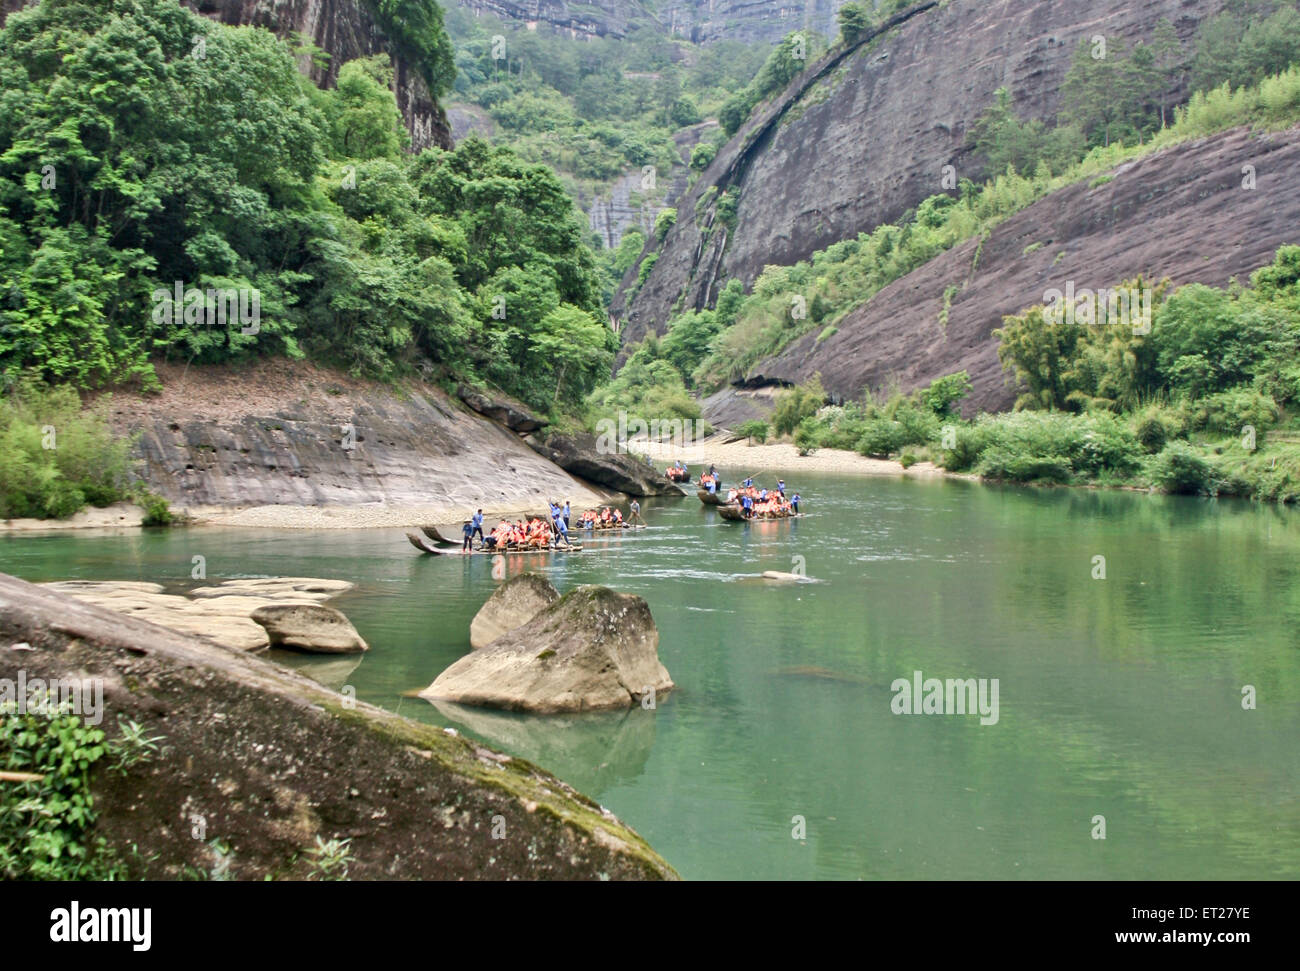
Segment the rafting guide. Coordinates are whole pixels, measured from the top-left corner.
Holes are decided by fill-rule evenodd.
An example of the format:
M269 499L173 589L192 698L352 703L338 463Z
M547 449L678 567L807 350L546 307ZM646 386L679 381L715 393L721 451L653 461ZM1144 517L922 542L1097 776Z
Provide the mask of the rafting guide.
M922 714L957 715L980 714L980 725L995 725L999 719L999 679L922 679L922 671L913 671L913 679L899 678L891 683L890 690L895 693L890 705L893 714Z

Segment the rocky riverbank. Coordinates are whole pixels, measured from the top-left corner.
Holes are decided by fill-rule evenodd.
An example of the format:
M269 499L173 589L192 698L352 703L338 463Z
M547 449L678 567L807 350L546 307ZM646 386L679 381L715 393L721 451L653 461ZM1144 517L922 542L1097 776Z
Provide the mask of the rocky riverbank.
M535 766L444 730L402 718L351 698L262 658L186 635L0 574L0 679L97 679L102 686L102 728L115 740L126 720L137 723L160 751L117 772L97 761L89 772L96 819L84 838L103 837L135 879L174 879L214 873L233 879L303 879L313 876L313 847L340 840L351 879L672 879L672 868L612 813Z
M323 606L323 602L354 587L349 581L291 577L260 579L234 579L214 585L203 584L178 592L167 592L163 584L150 582L73 580L41 584L42 588L184 633L198 635L235 650L257 651L275 645L316 653L361 653L368 647L340 612ZM318 615L298 617L286 627L283 619L277 621L263 613L268 608L299 608L303 611L315 611Z

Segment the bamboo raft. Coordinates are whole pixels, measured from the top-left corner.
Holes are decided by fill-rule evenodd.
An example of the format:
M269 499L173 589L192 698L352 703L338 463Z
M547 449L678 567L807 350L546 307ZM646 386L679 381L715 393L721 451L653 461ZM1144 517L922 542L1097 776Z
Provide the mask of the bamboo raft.
M647 524L630 524L626 522L615 524L585 523L580 522L569 529L581 529L588 532L623 529L642 529L647 528Z
M801 513L789 513L777 515L768 515L764 516L756 514L748 519L744 516L743 508L737 503L725 504L718 507L718 513L725 519L732 521L761 522L778 521L803 517Z
M711 493L702 488L697 491L697 496L704 505L711 506L722 506L727 504L725 497L717 493Z
M578 545L537 547L523 547L507 546L503 548L485 548L465 550L459 545L437 546L425 538L413 533L406 533L408 540L419 552L435 555L488 555L578 553L583 551L583 547ZM424 527L426 534L432 527Z

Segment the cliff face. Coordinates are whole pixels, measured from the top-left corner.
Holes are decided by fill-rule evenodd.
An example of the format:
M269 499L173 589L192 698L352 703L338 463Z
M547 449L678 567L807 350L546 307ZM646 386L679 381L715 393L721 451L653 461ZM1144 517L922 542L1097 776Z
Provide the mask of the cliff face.
M460 518L478 506L493 511L544 511L546 498L569 499L582 508L602 499L529 448L516 433L474 413L436 388L421 386L392 388L359 381L300 362L266 360L235 367L160 367L163 393L147 397L117 392L110 401L116 427L140 435L137 448L149 486L175 504L191 509L287 505L330 507L338 520L314 525L352 526L414 524Z
M736 40L746 42L777 41L793 30L808 29L832 38L839 30L834 16L844 0L717 0L670 0L655 5L659 20L674 34L703 45L723 40Z
M653 2L649 0L597 0L593 3L569 2L565 0L459 0L460 5L474 12L525 23L534 29L541 24L574 37L623 37L636 27L647 27L702 45L724 40L748 42L775 42L789 32L803 27L832 37L838 30L834 14L845 0L672 0Z
M330 55L328 66L322 69L305 62L300 65L319 86L333 86L343 62L381 52L390 54L394 69L394 94L411 136L413 149L418 151L428 147L453 148L450 127L443 111L413 66L400 56L379 28L365 0L183 0L184 5L204 16L228 25L252 25L266 28L281 37L299 33ZM8 13L35 2L31 0L2 0L0 27Z
M965 147L969 126L991 105L998 87L1009 87L1021 117L1051 120L1058 110L1060 88L1078 43L1098 33L1129 48L1167 17L1185 43L1202 20L1223 8L1224 0L1068 0L955 0L919 4L892 18L883 29L848 50L836 49L811 67L773 102L759 107L678 205L678 221L663 243L657 264L629 307L620 292L610 312L624 322L625 344L662 329L673 310L710 306L723 282L733 276L750 285L766 264L791 264L834 242L894 220L928 196L942 191L943 166L953 165L959 178L979 179L983 174ZM715 223L712 205L695 214L696 204L710 189L740 193L734 228Z
M655 20L642 3L635 0L597 0L593 3L570 3L565 0L458 0L461 6L478 14L486 14L502 19L522 22L534 28L541 23L573 37L624 37L634 23L652 24Z
M1288 184L1300 167L1300 127L1279 133L1259 134L1240 129L1174 147L1118 168L1110 182L1082 182L1055 192L996 227L982 244L974 239L943 254L879 292L872 300L848 314L831 337L819 342L813 331L757 367L752 379L800 382L819 372L829 393L856 399L864 389L881 390L896 381L905 392L963 368L970 373L975 392L963 403L966 411L1007 409L1017 396L1000 365L993 331L1005 316L1042 302L1046 289L1107 289L1139 274L1154 283L1167 276L1177 285L1195 282L1221 286L1271 261L1278 246L1300 242L1300 196ZM1255 166L1257 187L1243 188L1242 168ZM941 321L944 293L952 289L946 327ZM714 409L722 416L722 399Z

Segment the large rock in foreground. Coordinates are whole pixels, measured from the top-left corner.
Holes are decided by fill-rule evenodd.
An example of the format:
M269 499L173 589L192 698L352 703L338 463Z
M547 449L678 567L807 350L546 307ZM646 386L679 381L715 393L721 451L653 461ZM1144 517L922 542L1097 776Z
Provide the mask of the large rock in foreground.
M524 440L536 452L574 476L631 495L686 495L685 491L667 479L661 471L625 453L609 452L597 448L597 437L587 433L577 435L553 434L543 442L536 434Z
M271 646L314 653L339 654L366 652L369 646L344 615L336 609L316 604L281 604L264 605L253 610L250 618L266 630Z
M105 838L133 879L178 879L222 868L231 879L310 879L314 874L311 849L321 840L348 840L348 877L355 880L654 879L675 877L670 867L614 815L547 772L470 739L401 717L329 689L297 671L0 574L0 678L17 679L20 667L30 679L103 678L103 729L115 740L120 719L134 720L167 752L110 772L101 761L87 776L97 815L92 835ZM193 838L194 816L205 821L208 841ZM218 855L210 842L215 833L228 850Z
M558 591L544 576L532 573L522 573L510 579L497 588L475 616L470 626L470 646L476 650L486 647L501 636L522 626L539 613L560 599Z
M538 713L553 713L630 707L651 691L657 694L670 690L674 685L657 655L658 633L646 602L638 596L618 593L602 586L582 586L568 593L523 626L453 663L420 695L431 700Z

